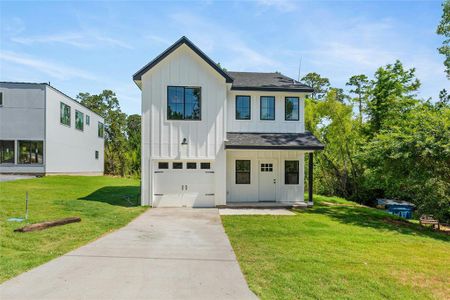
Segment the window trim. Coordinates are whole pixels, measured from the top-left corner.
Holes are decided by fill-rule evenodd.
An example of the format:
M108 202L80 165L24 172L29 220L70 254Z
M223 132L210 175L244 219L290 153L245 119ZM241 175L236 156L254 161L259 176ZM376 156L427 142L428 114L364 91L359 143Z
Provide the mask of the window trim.
M202 121L202 87L200 86L184 86L168 85L166 91L166 121ZM200 89L200 100L199 98L200 106L200 115L199 119L185 119L185 108L186 104L185 99L185 94L186 88L190 88L192 89L196 88ZM169 88L172 88L170 87L179 88L183 88L183 119L173 119L169 118Z
M60 124L68 127L71 127L71 106L68 105L61 101L60 102ZM69 124L64 124L66 123L61 122L61 108L62 110L61 104L65 105L65 106L69 107Z
M284 163L284 184L287 185L299 185L300 181L300 167L299 160L285 160ZM296 162L297 164L297 172L287 172L286 169L286 163L289 162ZM287 183L287 178L288 173L291 174L291 173L296 174L297 174L297 183Z
M17 153L16 148L16 141L14 140L0 140L0 164L9 165L7 164L11 165L16 164L16 157ZM13 153L12 162L4 162L3 159L3 144L6 142L12 142L13 146Z
M83 132L84 130L85 114L82 112L76 109L75 110L75 129ZM80 113L82 116L82 123L81 121L82 128L77 128L77 113Z
M235 162L235 184L244 185L250 185L251 183L251 160L247 159L236 159ZM237 168L238 161L248 161L249 163L249 171L247 172L238 171ZM248 173L249 175L249 179L248 183L238 183L238 173Z
M275 96L260 96L260 120L263 121L274 121L276 118L276 100ZM273 99L274 106L273 107L273 119L263 119L262 116L262 98L269 98Z
M300 99L299 97L291 96L286 96L285 99L285 121L299 121L300 119ZM287 102L288 98L292 98L297 100L298 109L297 112L297 118L295 119L287 119L287 111L286 106L287 108Z
M252 120L251 119L251 112L252 114L251 105L251 96L249 95L236 95L235 98L235 120L244 121ZM238 97L246 97L248 98L249 110L249 117L247 118L238 118L238 113L237 115L238 109Z

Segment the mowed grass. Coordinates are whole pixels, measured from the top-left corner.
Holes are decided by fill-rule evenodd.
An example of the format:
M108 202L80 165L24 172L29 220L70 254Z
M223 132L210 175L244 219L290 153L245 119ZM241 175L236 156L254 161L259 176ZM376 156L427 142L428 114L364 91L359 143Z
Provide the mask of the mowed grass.
M137 206L137 199L139 191L139 181L131 179L107 177L52 176L41 178L0 183L0 283L89 242L101 236L106 233L124 226L143 211L144 207ZM58 219L73 216L81 216L81 222L51 228L41 231L22 233L16 233L12 231L27 224ZM7 221L8 218L17 217L23 217L25 212L25 191L29 191L29 214L27 222L20 223Z
M262 299L450 299L450 237L444 234L421 228L416 224L408 224L379 210L360 206L342 199L317 196L315 207L304 211L297 211L295 216L222 216L222 220L243 272L251 289Z

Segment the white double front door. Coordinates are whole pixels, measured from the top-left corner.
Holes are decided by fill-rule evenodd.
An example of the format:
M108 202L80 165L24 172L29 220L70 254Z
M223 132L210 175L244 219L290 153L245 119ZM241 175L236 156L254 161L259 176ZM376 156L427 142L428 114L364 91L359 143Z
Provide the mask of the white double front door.
M276 160L264 159L266 160L258 160L259 186L259 201L276 201L276 194L277 180L278 176Z

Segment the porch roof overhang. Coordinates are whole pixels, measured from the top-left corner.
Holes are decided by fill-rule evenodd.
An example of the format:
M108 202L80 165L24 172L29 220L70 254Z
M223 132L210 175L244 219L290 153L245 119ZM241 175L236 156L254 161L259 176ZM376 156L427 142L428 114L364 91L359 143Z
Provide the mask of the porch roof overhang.
M225 141L225 149L271 150L323 150L324 146L316 137L309 132L299 133L261 133L227 132L227 141Z

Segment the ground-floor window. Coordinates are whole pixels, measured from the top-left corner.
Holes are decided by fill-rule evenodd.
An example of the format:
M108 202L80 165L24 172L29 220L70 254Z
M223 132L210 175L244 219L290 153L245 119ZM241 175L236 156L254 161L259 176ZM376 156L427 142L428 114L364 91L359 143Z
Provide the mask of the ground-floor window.
M250 160L236 160L236 169L235 167L236 173L236 184L250 184L250 172L251 164Z
M18 163L21 164L42 164L43 162L43 141L19 141L18 149L19 153L19 159Z
M15 142L13 141L9 141L4 140L0 141L0 163L14 163L15 159Z
M159 162L158 165L158 169L168 169L169 167L169 163L167 162Z
M299 162L298 160L290 161L286 160L285 163L285 184L299 184Z

